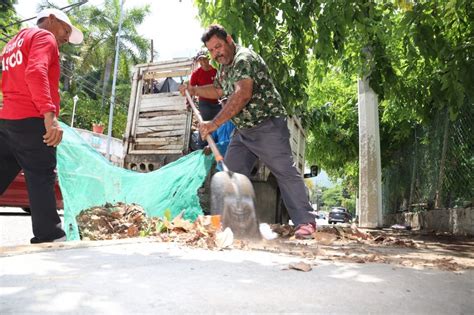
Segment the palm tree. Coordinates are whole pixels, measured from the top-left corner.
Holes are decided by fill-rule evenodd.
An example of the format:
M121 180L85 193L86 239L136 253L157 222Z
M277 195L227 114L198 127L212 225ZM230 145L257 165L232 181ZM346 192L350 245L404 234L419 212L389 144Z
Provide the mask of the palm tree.
M104 104L109 86L118 30L120 11L120 0L105 0L104 5L100 7L91 6L85 7L79 12L78 21L83 24L83 29L87 30L84 44L83 44L80 64L82 72L87 73L96 72L99 68L101 73L102 96L102 108L104 108ZM146 16L149 12L149 6L124 10L122 18L122 28L120 48L120 58L123 64L135 64L143 62L147 59L148 47L148 41L137 33L136 26L141 24ZM128 73L128 69L125 69L125 73Z

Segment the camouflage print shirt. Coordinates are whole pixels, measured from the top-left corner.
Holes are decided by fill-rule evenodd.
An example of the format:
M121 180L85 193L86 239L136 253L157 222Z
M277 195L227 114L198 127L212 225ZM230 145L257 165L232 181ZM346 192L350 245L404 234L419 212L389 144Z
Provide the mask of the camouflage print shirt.
M213 85L219 88L223 89L224 96L228 97L233 93L235 88L234 84L238 81L249 78L253 80L253 93L252 97L246 106L236 115L231 119L237 128L251 128L271 117L278 117L287 115L281 101L281 97L274 84L270 76L267 65L264 61L258 54L251 50L237 45L235 55L232 63L228 65L221 65Z

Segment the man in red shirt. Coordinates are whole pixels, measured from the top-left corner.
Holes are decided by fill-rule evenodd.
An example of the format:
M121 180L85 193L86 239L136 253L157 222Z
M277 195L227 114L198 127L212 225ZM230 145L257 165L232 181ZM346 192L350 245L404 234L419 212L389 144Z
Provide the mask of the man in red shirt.
M206 52L202 51L197 54L195 59L201 66L193 72L190 79L190 86L201 86L206 85L213 84L217 72L216 69L211 66ZM211 99L203 97L199 97L198 107L201 115L204 121L208 121L213 119L221 109L221 105L219 103L217 99Z
M203 51L198 52L194 60L199 63L200 67L193 71L189 83L192 86L201 86L206 85L213 84L215 78L217 73L216 69L210 65L209 60L207 52ZM208 121L213 119L222 108L220 104L217 99L211 99L203 97L198 97L198 107L201 115L204 121ZM196 149L204 149L207 145L207 141L201 138L198 131L194 131L193 134L193 140L196 144Z
M61 222L56 209L54 188L56 161L56 146L61 142L63 132L59 126L57 118L60 108L59 84L60 72L59 46L65 43L80 44L84 38L82 32L72 25L68 17L62 11L54 9L46 9L37 14L37 28L23 29L9 41L2 51L2 77L3 107L0 113L0 195L4 192L22 168L25 174L29 195L34 238L30 242L37 243L65 240L65 233L61 227Z

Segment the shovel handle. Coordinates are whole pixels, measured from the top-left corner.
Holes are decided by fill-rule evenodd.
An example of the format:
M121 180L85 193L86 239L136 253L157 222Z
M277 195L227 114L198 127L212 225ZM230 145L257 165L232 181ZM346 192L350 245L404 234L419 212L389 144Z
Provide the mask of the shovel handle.
M214 155L216 162L219 163L223 161L223 158L219 151L219 150L215 142L210 134L206 135L206 139ZM200 123L204 122L201 115L190 95L187 89L185 91L185 95L188 102L197 118L198 122Z

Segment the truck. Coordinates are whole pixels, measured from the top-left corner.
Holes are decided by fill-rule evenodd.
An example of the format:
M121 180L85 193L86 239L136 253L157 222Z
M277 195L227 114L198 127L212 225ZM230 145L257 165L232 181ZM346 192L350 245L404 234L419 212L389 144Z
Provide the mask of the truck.
M135 65L133 72L130 102L124 141L123 168L143 172L153 171L189 153L194 118L192 112L186 106L185 97L180 94L178 90L179 83L186 81L194 69L195 65L192 59L181 58L167 61ZM262 162L258 161L253 170L250 177L256 193L256 205L257 215L260 222L275 223L287 223L289 218L281 197L277 182L274 176ZM288 118L288 127L291 135L290 142L294 159L298 169L303 176L305 169L305 133L300 120L293 116ZM202 207L205 213L208 209L210 173L199 193Z

